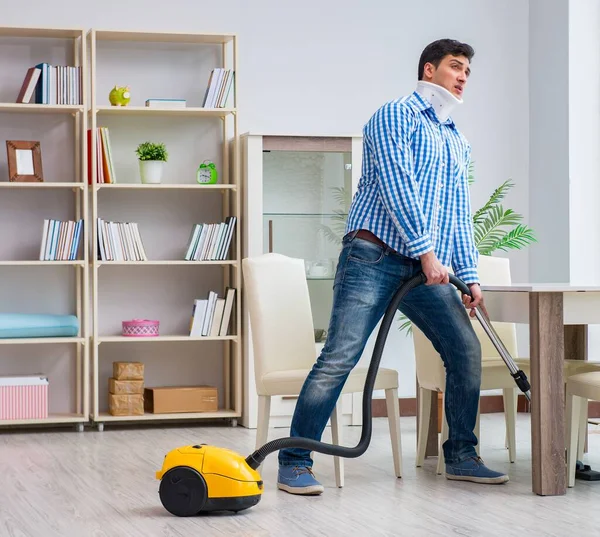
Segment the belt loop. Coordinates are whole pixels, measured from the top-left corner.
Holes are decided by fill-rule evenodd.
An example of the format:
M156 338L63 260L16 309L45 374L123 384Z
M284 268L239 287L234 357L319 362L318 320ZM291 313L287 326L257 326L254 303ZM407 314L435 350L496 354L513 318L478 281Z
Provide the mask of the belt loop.
M349 242L353 241L358 233L359 233L360 229L356 229L348 233L346 236L347 237Z

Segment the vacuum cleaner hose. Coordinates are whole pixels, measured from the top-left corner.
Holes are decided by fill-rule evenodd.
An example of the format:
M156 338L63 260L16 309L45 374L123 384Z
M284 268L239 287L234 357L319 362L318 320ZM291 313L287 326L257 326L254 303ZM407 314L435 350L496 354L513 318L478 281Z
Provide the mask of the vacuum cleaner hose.
M392 298L386 310L379 330L374 349L366 377L362 405L363 426L360 440L356 446L350 447L328 444L317 440L300 437L289 437L277 439L267 443L246 458L246 462L252 469L257 469L268 455L272 452L291 447L305 449L325 454L349 458L355 458L360 456L365 452L369 445L372 433L372 396L375 382L384 348L390 328L399 305L407 293L414 288L426 282L426 276L420 272L403 284ZM450 281L456 288L464 294L471 296L470 288L455 275L449 275Z

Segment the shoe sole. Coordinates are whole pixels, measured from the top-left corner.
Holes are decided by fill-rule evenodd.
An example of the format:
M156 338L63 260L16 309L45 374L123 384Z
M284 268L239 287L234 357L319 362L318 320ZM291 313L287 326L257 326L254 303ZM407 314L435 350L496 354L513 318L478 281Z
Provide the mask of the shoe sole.
M325 489L321 486L316 485L304 487L294 487L279 483L278 484L278 489L287 492L291 494L300 495L321 495Z
M445 477L449 480L464 481L468 481L481 484L501 484L505 483L509 481L509 477L505 475L492 478L484 478L472 476L459 476L445 473Z

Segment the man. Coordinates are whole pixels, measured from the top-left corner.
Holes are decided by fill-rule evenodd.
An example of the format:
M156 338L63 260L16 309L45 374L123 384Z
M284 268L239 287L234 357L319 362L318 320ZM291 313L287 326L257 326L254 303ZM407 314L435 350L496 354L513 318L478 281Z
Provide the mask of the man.
M478 255L474 244L467 169L470 157L470 146L450 117L451 110L461 103L474 53L472 46L444 38L431 44L423 50L419 63L417 89L409 96L389 102L376 111L364 128L362 174L350 211L334 283L334 296L327 341L300 393L291 425L291 435L320 439L349 373L359 360L369 337L380 320L397 288L422 269L428 281L407 294L400 309L430 340L443 359L447 375L445 410L449 426L449 438L443 445L447 478L482 483L505 483L509 477L487 468L476 453L477 439L473 432L476 423L481 379L481 348L465 308L484 307L477 272ZM278 488L294 494L321 494L324 488L313 475L311 453L302 449L286 449L279 452ZM448 265L470 288L473 300L463 295L462 304L455 287L448 283Z

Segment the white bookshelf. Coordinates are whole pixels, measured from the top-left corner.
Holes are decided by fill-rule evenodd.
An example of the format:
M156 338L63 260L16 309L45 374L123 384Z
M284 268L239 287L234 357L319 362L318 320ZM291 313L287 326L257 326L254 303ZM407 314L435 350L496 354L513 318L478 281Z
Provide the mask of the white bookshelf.
M86 156L82 142L87 126L87 82L83 76L83 99L80 105L16 103L17 96L28 68L43 62L81 67L82 73L87 71L87 51L85 45L85 30L79 29L16 27L0 27L0 58L4 79L0 87L0 128L4 139L24 140L41 140L44 181L32 183L8 182L8 175L0 177L1 203L0 211L11 224L18 222L16 230L4 228L0 243L0 274L3 296L2 312L37 313L41 303L45 303L44 312L53 308L46 303L56 284L63 285L69 298L55 307L76 316L79 322L78 337L52 337L0 339L0 376L42 374L49 377L49 417L44 419L0 420L0 427L40 425L75 425L79 431L89 421L88 344L89 339L88 298L89 282L87 241L88 219L87 189L85 185ZM77 261L39 261L43 219L84 220ZM64 367L53 370L62 359L75 369L75 375L64 374ZM67 149L60 146L60 138L63 134L72 137L73 145ZM56 166L56 155L62 151L60 166ZM59 133L49 132L59 124Z
M241 227L239 176L239 142L237 104L237 39L235 35L92 30L87 35L90 59L91 99L87 113L92 134L92 147L96 147L97 127L108 126L116 172L116 183L97 183L96 154L92 150L91 205L91 256L93 322L91 350L91 418L101 431L106 423L123 423L225 419L234 425L242 414L241 293ZM219 377L222 381L219 386L219 411L167 414L146 413L140 416L113 416L103 399L107 391L107 379L112 361L143 361L146 375L156 380L160 367L162 384L145 381L145 386L215 384L205 379ZM143 93L146 85L160 87L161 70L178 69L155 60L152 80L139 66L141 80L132 91L131 103L121 108L109 105L107 88L127 78L128 53L139 58L139 47L149 47L164 59L163 53L179 54L173 47L188 47L199 52L210 66L207 71L187 74L188 107L177 109L150 108L143 105L144 99L157 96ZM227 286L237 289L228 336L217 337L191 337L185 323L162 316L159 337L135 338L122 336L119 331L121 321L134 318L127 313L135 309L126 293L136 293L139 311L158 311L157 301L173 303L174 316L180 315L182 300L190 316L194 298L206 298L206 290L216 291L224 298ZM190 142L192 130L204 129L213 135L218 153L219 184L197 185L194 170L183 168L181 155L173 157L169 148L180 150L174 137L167 146L175 171L166 174L161 184L143 184L124 146L172 135L173 129L179 129L181 141L199 154L204 146ZM185 261L183 247L169 245L161 221L180 231L171 241L185 247L193 224L212 221L224 221L227 216L238 217L227 259L215 261ZM139 230L148 261L113 261L99 259L97 218L110 221L140 222ZM229 99L230 108L203 108L202 104L211 68L231 68L236 75ZM187 364L174 363L184 352L188 353ZM126 139L125 131L135 133L135 143ZM179 370L180 364L191 372L181 383L184 373ZM106 73L115 71L114 79ZM192 287L188 293L185 281Z

